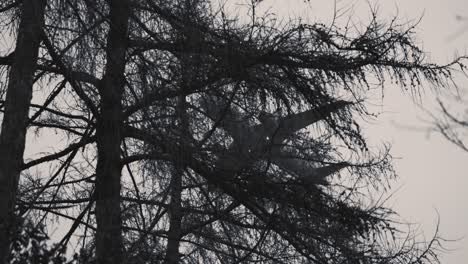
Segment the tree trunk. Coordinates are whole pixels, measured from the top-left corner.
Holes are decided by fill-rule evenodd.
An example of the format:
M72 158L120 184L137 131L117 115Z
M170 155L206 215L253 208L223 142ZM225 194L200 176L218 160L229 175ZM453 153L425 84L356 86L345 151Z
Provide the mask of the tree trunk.
M26 129L28 118L29 106L32 96L32 90L34 74L35 73L42 30L44 22L44 12L46 0L24 0L22 6L21 21L18 30L18 35L15 52L9 75L9 81L7 89L3 120L0 136L0 263L6 263L10 253L10 244L16 227L15 212L14 212L19 179L25 146Z
M180 240L181 232L181 223L182 219L181 202L182 184L183 168L179 165L175 165L175 166L170 185L171 191L171 200L169 209L170 219L170 225L168 233L168 242L166 251L165 262L167 264L175 264L179 263L180 256L179 251Z
M178 122L176 130L179 137L179 145L176 152L174 154L174 164L173 162L174 170L170 184L170 190L171 198L169 210L170 224L168 234L168 242L166 251L165 262L167 264L178 264L180 259L179 248L180 244L183 212L182 211L182 180L185 168L185 163L182 155L186 155L184 146L187 142L188 136L188 122L186 114L186 100L184 95L178 97L177 116Z
M97 120L96 130L98 158L96 172L96 219L97 223L96 240L96 257L99 264L115 264L123 262L123 250L121 230L120 192L121 182L120 146L122 138L121 128L122 124L122 98L124 87L125 54L128 44L128 23L130 6L127 0L112 0L110 4L110 28L107 41L106 54L107 59L106 68L99 90L101 99L100 104L100 114Z

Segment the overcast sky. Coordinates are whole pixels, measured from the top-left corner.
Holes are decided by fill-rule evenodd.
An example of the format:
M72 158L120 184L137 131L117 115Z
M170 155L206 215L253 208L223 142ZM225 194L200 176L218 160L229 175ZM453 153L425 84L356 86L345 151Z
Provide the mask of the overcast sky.
M440 232L446 239L461 239L460 241L446 244L447 248L454 249L442 257L442 263L454 264L467 263L468 257L468 181L467 173L468 154L458 149L436 133L428 133L429 122L430 118L413 101L410 95L402 93L400 88L387 85L379 118L367 126L365 133L371 142L392 142L392 154L396 157L395 166L400 179L394 184L394 190L398 189L390 204L407 222L420 223L420 227L427 239L433 234L437 220L437 211L440 215ZM428 53L428 57L434 62L445 63L452 59L456 54L468 54L468 17L465 22L457 20L457 16L468 16L468 0L391 0L379 1L375 0L361 1L340 0L336 2L337 9L354 7L353 21L366 20L369 15L368 3L379 6L380 18L397 14L403 19L416 20L422 16L422 20L417 28L418 41ZM294 17L298 15L305 16L311 21L329 21L333 17L334 3L329 0L311 0L307 5L301 0L290 1L266 0L261 4L273 7L271 11ZM431 92L431 87L427 87L420 101L429 111L437 112L434 106L435 93ZM461 89L468 91L468 80L461 76L457 81Z

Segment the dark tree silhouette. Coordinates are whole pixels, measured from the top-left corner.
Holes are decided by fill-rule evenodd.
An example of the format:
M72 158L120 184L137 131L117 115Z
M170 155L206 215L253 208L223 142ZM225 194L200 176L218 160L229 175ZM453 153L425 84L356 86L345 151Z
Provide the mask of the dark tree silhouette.
M120 183L121 173L120 154L122 118L122 98L124 90L125 80L124 74L126 53L128 45L128 23L130 12L130 2L126 0L114 0L109 3L109 31L107 40L105 72L97 88L100 95L100 110L96 124L97 161L96 170L96 187L95 191L96 203L96 220L97 224L96 241L96 255L98 263L119 263L123 258L122 253L123 247L121 235L120 196Z
M46 248L48 261L59 255L71 241L82 250L74 261L104 263L381 263L437 263L437 237L423 245L406 233L400 238L394 212L371 198L379 188L388 188L393 176L391 158L385 146L379 154L369 151L357 121L360 116L367 116L366 103L369 89L383 85L385 78L416 91L424 83L444 86L454 67L463 66L459 60L442 66L425 62L424 53L413 41L413 25L399 25L397 19L384 23L375 16L364 29L295 22L280 26L272 16L257 17L255 0L250 9L251 21L243 22L204 0L156 1L60 1L48 0L42 40L44 49L36 63L38 74L49 77L52 90L40 91L48 97L42 104L26 104L34 110L28 124L40 134L54 132L66 139L67 144L57 152L33 157L23 164L16 214L23 218L37 216L37 223L53 224L53 216L72 222L65 236L51 248ZM10 65L6 56L0 62ZM49 172L44 176L33 170Z
M0 262L5 262L8 257L10 249L9 248L16 225L17 220L14 213L16 201L16 196L23 158L25 144L26 128L28 121L28 114L35 74L44 17L45 0L37 1L24 1L21 6L20 23L18 28L15 52L3 60L7 63L11 65L8 76L8 86L6 90L5 102L2 107L4 111L0 136ZM6 7L12 8L8 2Z

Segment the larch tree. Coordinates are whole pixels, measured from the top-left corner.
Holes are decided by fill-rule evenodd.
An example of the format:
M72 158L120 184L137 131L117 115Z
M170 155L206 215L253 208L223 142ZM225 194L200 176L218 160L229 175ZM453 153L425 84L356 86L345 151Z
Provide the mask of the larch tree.
M128 44L128 27L130 12L130 1L124 0L114 0L109 3L109 31L106 46L106 60L105 71L98 87L100 98L100 111L97 118L96 127L97 158L95 195L96 199L96 221L97 225L96 238L96 255L97 263L118 263L122 261L123 255L123 248L121 231L122 227L120 211L120 196L121 160L122 124L122 97L124 93L125 79L124 73L126 65L126 56Z
M386 79L417 90L424 82L444 86L454 67L462 66L460 60L441 66L427 62L422 51L414 42L414 27L394 20L386 23L377 19L376 13L364 28L296 22L281 24L270 15L256 16L257 0L249 8L250 20L244 22L205 0L54 1L50 0L42 37L44 52L37 62L30 62L56 86L42 105L24 104L35 108L29 125L37 130L60 134L67 143L62 150L29 159L16 170L23 171L15 214L20 217L39 216L37 221L53 225L55 219L71 221L65 236L44 255L44 262L51 261L71 242L80 248L72 262L82 263L436 263L438 236L422 245L409 235L404 240L399 239L393 211L372 199L373 193L387 186L394 175L388 148L373 154L368 148L357 121L360 116L371 116L365 108L370 88L381 87Z
M37 1L22 1L20 9L20 20L17 32L16 46L14 52L4 59L6 63L10 65L8 76L8 82L3 109L2 125L0 135L0 262L6 262L9 256L10 248L10 244L17 225L17 221L15 213L16 197L20 175L22 168L26 137L26 130L28 122L28 116L32 95L33 85L35 81L35 73L44 21L45 0ZM14 8L11 3L7 2L6 8Z

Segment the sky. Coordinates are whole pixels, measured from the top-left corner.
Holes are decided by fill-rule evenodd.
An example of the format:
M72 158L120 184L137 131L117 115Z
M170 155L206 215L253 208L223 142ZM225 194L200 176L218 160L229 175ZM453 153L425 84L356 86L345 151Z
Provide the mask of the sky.
M392 145L392 154L395 158L395 168L399 178L392 184L394 193L388 204L399 213L401 218L410 223L414 223L414 228L419 228L420 235L430 239L437 225L437 218L440 222L439 230L442 237L456 241L443 244L449 250L441 255L441 262L450 264L467 263L468 257L468 181L467 173L468 153L460 150L437 133L431 132L431 119L427 112L438 113L435 101L436 96L457 90L453 87L448 91L437 92L437 87L424 87L420 98L416 99L396 86L387 85L384 99L379 101L381 105L377 109L380 114L377 119L365 122L364 135L375 145L389 141ZM378 6L379 17L391 19L396 14L404 21L415 21L422 18L416 29L418 42L426 52L430 61L443 64L449 62L457 54L468 54L468 0L390 0L382 1L372 0L362 1L356 0L352 1L344 0L339 1L313 0L306 3L301 0L265 0L262 5L270 7L269 11L285 17L305 17L311 22L329 22L333 17L334 10L354 9L352 16L354 21L366 20L369 16L369 6ZM461 92L468 91L468 79L460 75L455 79ZM456 18L467 15L467 21ZM458 106L454 104L454 109L463 109Z

